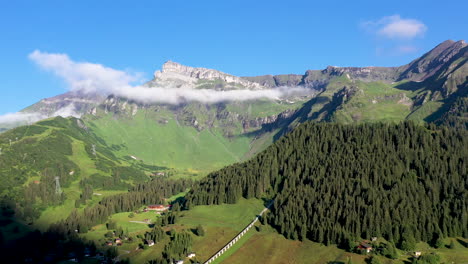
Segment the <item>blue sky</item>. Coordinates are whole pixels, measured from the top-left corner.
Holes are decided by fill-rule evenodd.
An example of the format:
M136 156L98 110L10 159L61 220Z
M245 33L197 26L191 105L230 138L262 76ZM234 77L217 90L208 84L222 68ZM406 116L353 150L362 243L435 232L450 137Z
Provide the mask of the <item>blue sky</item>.
M249 76L269 74L295 73L302 74L308 69L322 69L328 65L345 66L396 66L405 64L447 39L459 40L468 38L468 22L466 18L467 1L334 1L202 1L26 1L17 0L0 2L0 83L1 95L0 114L15 112L44 98L67 92L67 85L54 75L42 69L27 56L37 49L43 52L67 54L73 61L98 63L117 70L143 73L146 79L151 79L153 73L168 59L192 66L212 68L236 75Z

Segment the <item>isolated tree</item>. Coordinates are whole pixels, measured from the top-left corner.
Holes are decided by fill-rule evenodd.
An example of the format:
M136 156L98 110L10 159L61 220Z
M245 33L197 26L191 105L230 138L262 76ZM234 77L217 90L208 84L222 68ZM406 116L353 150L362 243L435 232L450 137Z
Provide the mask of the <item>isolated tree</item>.
M453 240L452 239L449 245L449 247L450 249L454 249L455 248L455 244Z
M436 240L435 245L436 248L441 248L445 247L445 243L442 237L440 237Z
M197 236L203 236L205 235L205 231L201 224L196 227L196 232L195 232Z
M370 264L381 264L380 260L376 257L374 256L372 256L370 260Z

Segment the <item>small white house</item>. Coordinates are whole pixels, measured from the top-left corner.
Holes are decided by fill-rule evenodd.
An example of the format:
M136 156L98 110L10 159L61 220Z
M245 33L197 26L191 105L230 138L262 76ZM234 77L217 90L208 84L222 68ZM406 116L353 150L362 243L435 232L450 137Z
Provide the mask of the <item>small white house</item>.
M418 251L417 251L415 252L414 253L414 257L419 258L421 256L422 252Z
M180 260L176 261L176 264L182 264L185 262L183 260Z
M191 259L192 258L196 256L196 254L195 253L191 253L186 256Z
M154 244L155 244L153 240L147 240L147 243L149 247L154 246Z

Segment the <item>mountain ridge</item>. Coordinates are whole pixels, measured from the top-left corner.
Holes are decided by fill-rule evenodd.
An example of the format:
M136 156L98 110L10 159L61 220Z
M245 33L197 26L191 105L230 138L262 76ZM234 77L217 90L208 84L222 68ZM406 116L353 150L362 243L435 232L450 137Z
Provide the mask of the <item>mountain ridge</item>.
M464 41L445 41L415 60L405 65L397 67L342 67L330 66L321 70L308 70L302 75L287 74L250 77L239 77L211 69L192 67L169 61L164 64L161 70L156 72L152 80L143 85L147 88L168 87L172 89L186 88L207 91L254 90L265 91L301 87L307 94L296 96L289 96L275 100L264 99L224 102L209 104L188 101L177 105L161 103L142 103L111 95L107 96L71 92L45 99L25 109L24 112L39 112L45 117L64 109L87 122L88 126L100 131L100 136L105 140L113 139L108 143L117 145L132 141L138 134L128 133L128 125L150 127L153 134L164 131L181 135L177 149L182 148L184 144L196 144L192 135L216 135L212 140L218 141L229 149L235 147L229 142L242 139L242 151L236 150L233 159L237 160L243 157L242 152L252 155L301 123L309 120L318 121L330 121L342 123L367 122L396 122L409 119L421 122L444 121L439 118L451 118L450 124L457 124L462 127L466 123L465 114L444 115L452 109L465 109L453 105L457 98L466 98L468 90L468 47ZM141 147L130 154L159 162L175 163L176 156L156 159ZM179 154L192 155L198 151L206 152L201 147L197 150L183 151ZM149 137L140 139L150 145ZM113 130L103 128L110 125L115 126ZM409 78L400 81L402 75ZM229 151L223 154L233 153Z

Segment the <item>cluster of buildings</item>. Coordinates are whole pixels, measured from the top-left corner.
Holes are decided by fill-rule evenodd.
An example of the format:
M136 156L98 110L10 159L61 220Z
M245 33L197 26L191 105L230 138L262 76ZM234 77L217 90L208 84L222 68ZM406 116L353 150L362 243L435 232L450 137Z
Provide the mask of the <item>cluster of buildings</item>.
M189 253L187 256L187 258L191 259L195 257L197 255L194 253ZM184 261L183 260L179 260L175 262L173 263L175 264L184 264Z
M143 212L154 211L158 212L162 212L166 211L170 209L172 205L168 205L157 204L153 205L148 205L144 210L143 208Z
M106 245L111 246L121 246L123 244L123 240L120 238L116 238L116 239L109 241L106 242Z

